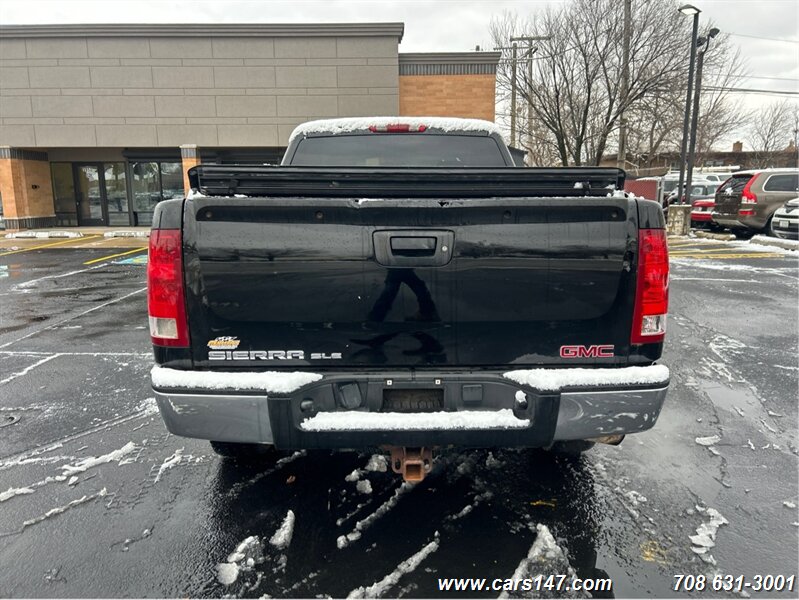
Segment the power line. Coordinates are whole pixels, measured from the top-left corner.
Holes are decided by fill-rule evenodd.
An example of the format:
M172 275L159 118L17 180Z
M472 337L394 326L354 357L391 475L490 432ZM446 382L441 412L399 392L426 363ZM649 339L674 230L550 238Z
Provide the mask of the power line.
M734 79L757 79L768 80L791 81L799 81L799 78L775 77L766 76L738 75L722 73L712 73L711 76L719 76L728 77Z
M703 89L706 91L723 91L735 93L742 93L772 95L778 95L799 96L799 91L773 90L742 88L723 86L707 86Z
M752 35L748 34L743 34L731 32L724 32L732 36L749 38L762 40L779 42L788 43L799 44L799 40L793 40L778 38L773 38L761 36Z

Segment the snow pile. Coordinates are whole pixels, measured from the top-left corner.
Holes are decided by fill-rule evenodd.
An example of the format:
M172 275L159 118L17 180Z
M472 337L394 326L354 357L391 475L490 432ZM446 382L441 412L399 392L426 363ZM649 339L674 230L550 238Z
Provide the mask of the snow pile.
M688 536L692 543L692 551L698 555L703 561L714 566L717 564L714 558L709 552L715 545L716 534L721 525L725 525L729 523L718 511L712 508L704 508L696 505L697 511L706 515L711 519L706 523L702 523L696 530L696 535Z
M383 473L387 471L388 463L386 456L378 454L373 454L370 458L366 466L365 465L365 470L371 472L383 472Z
M783 501L783 505L788 508L790 509L794 509L798 506L793 502L789 501Z
M313 417L302 422L301 428L306 431L387 431L410 430L470 430L527 428L530 421L517 419L509 408L497 411L475 411L416 413L368 413L357 411L348 411L319 413Z
M536 524L536 538L527 556L519 564L509 581L517 589L505 589L500 593L499 598L523 597L529 596L530 592L519 589L521 583L540 575L545 578L551 575L566 575L570 577L575 577L576 573L569 563L565 554L546 525ZM557 597L574 598L591 596L580 596L577 592L564 590L555 591Z
M794 251L799 251L799 240L795 240L771 237L760 235L754 235L749 241L750 244L761 245L780 248L785 250Z
M721 437L717 435L705 437L699 437L695 438L695 442L700 445L707 447L713 446L718 443L721 439Z
M62 506L51 509L42 515L28 520L24 521L22 525L23 530L28 527L43 521L54 516L61 514L74 507L98 498L105 497L108 489L104 488L92 495L85 495Z
M292 510L288 510L287 514L280 528L275 533L270 540L270 544L276 548L284 551L290 544L293 536L295 521L295 515Z
M290 137L289 144L297 137L312 134L328 134L335 135L368 131L371 126L384 127L395 124L406 124L413 130L423 126L445 132L461 131L495 133L501 136L502 132L496 124L485 120L453 118L431 117L384 116L380 117L345 118L316 120L301 124L295 128Z
M435 531L434 540L427 544L420 550L407 559L403 561L390 573L381 580L367 587L359 587L353 590L348 594L347 598L380 598L399 582L400 578L416 570L423 561L430 555L438 550L439 546L439 533Z
M268 393L290 393L305 385L321 380L323 375L306 372L276 372L270 371L256 372L184 371L155 366L151 372L152 385L157 388L203 389L212 390L256 390Z
M262 542L258 536L249 536L243 540L227 558L226 562L221 563L216 565L217 579L221 584L228 586L234 583L237 579L240 573L252 570L255 565L264 562Z
M371 514L356 523L353 532L337 537L337 548L342 549L361 538L362 532L372 525L374 522L383 516L396 506L402 496L414 488L415 483L403 482L395 491L391 498L390 498L380 506Z
M17 495L32 494L35 490L28 487L18 488L9 487L7 491L0 493L0 502L3 502Z
M373 490L372 489L371 482L368 480L359 480L356 485L356 489L359 493L364 494L371 494Z
M504 373L504 377L522 385L526 385L541 391L556 391L568 387L597 386L610 386L653 385L666 384L669 380L669 369L662 364L643 367L608 368L590 369L586 368L517 370Z
M144 400L136 406L135 412L141 413L141 416L147 416L155 414L158 412L158 406L156 401L154 397L151 397Z
M181 448L176 450L174 454L164 460L164 461L160 466L154 481L156 484L160 479L163 473L177 465L180 461L182 457L184 448Z
M72 465L65 465L61 467L64 475L73 475L84 472L90 468L103 464L121 460L136 449L136 445L132 442L128 442L124 447L107 454L96 457L88 457Z

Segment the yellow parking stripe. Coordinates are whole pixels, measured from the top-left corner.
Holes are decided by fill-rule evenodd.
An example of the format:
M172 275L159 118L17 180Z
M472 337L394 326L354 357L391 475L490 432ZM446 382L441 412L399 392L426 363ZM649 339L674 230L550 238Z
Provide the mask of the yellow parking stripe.
M3 256L31 251L39 249L46 248L69 243L76 243L80 244L91 239L104 237L100 235L93 235L79 238L72 238L55 242L32 247L19 249L0 253L0 256Z
M95 259L90 260L83 263L85 265L89 265L127 255L148 250L147 246L131 250Z

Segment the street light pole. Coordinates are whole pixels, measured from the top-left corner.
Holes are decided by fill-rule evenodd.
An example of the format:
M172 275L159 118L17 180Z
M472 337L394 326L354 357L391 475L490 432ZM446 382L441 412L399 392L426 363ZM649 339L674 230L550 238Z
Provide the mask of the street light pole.
M695 159L695 149L700 101L702 77L704 57L709 48L710 40L716 36L719 32L718 28L713 28L709 31L707 39L701 38L697 43L704 46L699 52L696 70L696 82L692 115L690 145L688 155L688 161L685 194L685 203L690 205L691 201L691 192L692 178Z
M678 196L677 201L679 204L685 180L686 157L689 133L689 124L690 120L695 58L696 54L698 30L699 16L700 10L690 4L686 4L677 9L683 14L693 16L693 21L688 79L683 126L683 133L681 143L681 150L679 168L679 175L677 192Z

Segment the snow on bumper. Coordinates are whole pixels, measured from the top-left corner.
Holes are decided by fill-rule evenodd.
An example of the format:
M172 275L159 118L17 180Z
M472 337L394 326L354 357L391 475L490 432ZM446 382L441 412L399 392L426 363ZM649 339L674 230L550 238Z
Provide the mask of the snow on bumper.
M322 375L302 373L218 373L181 372L157 367L152 374L153 388L163 418L170 432L187 437L232 442L272 443L282 448L353 448L387 444L413 446L436 445L545 447L554 441L585 439L606 435L635 433L652 428L658 417L668 389L669 371L665 366L607 369L537 369L510 371L458 371L391 375L391 384L383 373L348 372ZM434 412L400 413L381 412L385 389L440 389L444 404ZM346 410L341 407L341 388L357 384L363 395L361 407Z

